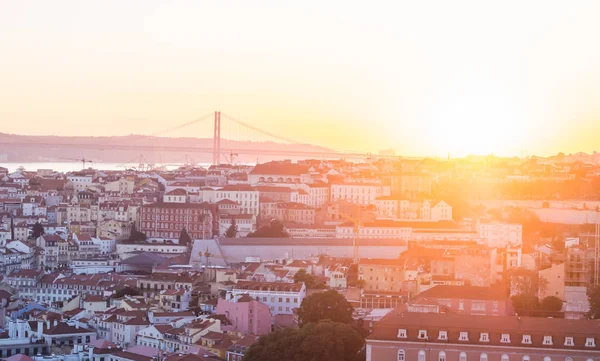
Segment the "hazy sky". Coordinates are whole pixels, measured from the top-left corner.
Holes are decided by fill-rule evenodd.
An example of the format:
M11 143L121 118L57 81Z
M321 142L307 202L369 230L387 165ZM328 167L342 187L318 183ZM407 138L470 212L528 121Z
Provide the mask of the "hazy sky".
M0 132L27 134L100 135L149 134L217 110L286 137L338 149L373 151L390 148L407 155L457 155L492 152L500 155L539 154L600 150L600 5L600 1L356 1L162 1L0 0ZM182 130L168 135L208 136L208 126Z

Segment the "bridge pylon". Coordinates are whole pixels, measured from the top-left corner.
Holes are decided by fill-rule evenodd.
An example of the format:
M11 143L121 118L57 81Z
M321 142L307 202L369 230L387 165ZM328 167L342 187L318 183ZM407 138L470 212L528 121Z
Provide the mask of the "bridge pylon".
M221 149L220 145L221 137L221 115L220 111L215 111L214 116L214 125L213 148L213 165L220 165L220 157Z

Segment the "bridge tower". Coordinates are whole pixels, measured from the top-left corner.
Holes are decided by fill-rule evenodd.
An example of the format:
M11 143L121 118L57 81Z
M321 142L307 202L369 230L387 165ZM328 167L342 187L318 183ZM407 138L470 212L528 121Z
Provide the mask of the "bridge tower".
M220 165L220 155L221 151L220 142L221 138L220 136L221 124L220 119L221 121L221 115L220 111L215 111L214 116L214 125L213 148L213 165Z

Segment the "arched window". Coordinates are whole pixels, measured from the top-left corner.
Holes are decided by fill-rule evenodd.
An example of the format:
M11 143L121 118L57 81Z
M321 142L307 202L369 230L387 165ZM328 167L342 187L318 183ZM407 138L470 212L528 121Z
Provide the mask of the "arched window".
M544 361L551 361L551 358L549 356L545 356L543 360Z
M440 351L438 354L438 361L446 361L446 353L444 351Z
M403 349L399 349L401 350L398 350L398 356L397 360L400 361L405 361L405 351Z
M426 355L424 350L420 350L418 354L418 361L426 361Z
M501 357L501 361L509 361L509 356L507 354L503 354Z
M565 357L565 361L573 361L571 357L567 357L566 359Z
M524 355L522 359L522 361L530 361L530 357L528 355Z
M465 352L461 352L459 355L459 361L467 361L467 354Z
M486 353L482 353L480 356L480 361L488 361L488 357Z

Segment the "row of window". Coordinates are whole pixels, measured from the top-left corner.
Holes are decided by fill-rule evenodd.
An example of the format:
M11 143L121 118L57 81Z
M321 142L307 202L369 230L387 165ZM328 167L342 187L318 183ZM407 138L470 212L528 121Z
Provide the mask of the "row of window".
M406 361L406 352L401 348L398 352L398 361ZM446 351L439 351L437 361L447 361ZM418 361L426 361L426 353L424 350L420 350L418 354ZM460 352L459 357L459 361L467 361L467 354L464 352ZM488 361L488 355L485 353L481 353L478 361ZM509 355L504 353L501 357L501 361L510 361ZM521 360L524 361L531 361L530 356L524 355ZM543 361L552 361L550 356L545 356ZM573 361L571 357L567 357L564 361ZM590 357L587 361L594 361Z
M448 341L448 336L447 331L439 331L437 340ZM490 338L489 333L480 333L479 342L490 342ZM500 340L501 343L511 343L510 334L502 333ZM542 344L549 346L554 344L552 336L544 336ZM419 330L418 339L428 340L429 338L427 330ZM523 334L521 342L523 344L532 344L531 335ZM563 346L575 346L573 337L565 337ZM469 341L468 332L460 332L458 341ZM595 347L595 338L586 338L585 347ZM399 329L397 336L399 338L407 338L407 329Z

